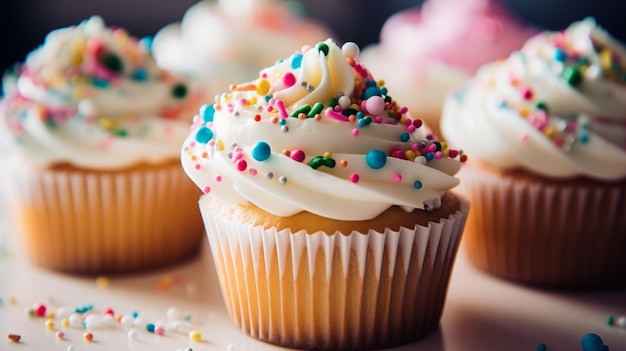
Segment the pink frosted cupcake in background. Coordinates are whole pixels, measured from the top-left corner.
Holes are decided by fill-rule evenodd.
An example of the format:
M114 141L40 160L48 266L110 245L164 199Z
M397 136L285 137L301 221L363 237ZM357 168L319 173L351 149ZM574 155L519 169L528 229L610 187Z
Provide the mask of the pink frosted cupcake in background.
M230 83L253 79L260 69L274 64L276 57L285 57L292 53L293 48L326 39L331 36L330 31L323 25L296 13L295 8L288 6L288 2L280 0L203 0L188 9L181 22L168 25L161 29L154 37L152 49L158 64L163 67L199 80L208 88L210 93L217 94L228 90Z
M442 117L443 136L451 145L468 151L473 156L460 173L464 190L471 199L473 206L464 236L464 244L473 263L488 272L510 280L544 287L573 288L609 287L626 284L626 88L626 47L589 19L572 24L564 31L543 33L529 40L520 51L513 53L507 59L484 65L470 81L446 100Z
M190 114L204 98L200 89L158 67L144 43L131 36L124 29L106 27L102 19L95 16L75 26L58 29L48 34L42 45L30 53L24 62L5 80L6 95L0 103L0 187L12 230L26 258L37 266L65 272L87 274L124 273L163 266L184 260L197 251L203 235L202 222L195 204L199 192L180 169L179 148L188 132Z
M483 64L499 58L503 58L521 46L536 30L524 24L515 18L496 0L427 0L422 6L400 12L390 17L385 23L380 34L380 43L366 48L362 54L362 60L375 74L385 77L385 84L396 93L396 100L407 106L413 115L425 120L436 135L440 135L439 120L445 96L475 73L476 69Z

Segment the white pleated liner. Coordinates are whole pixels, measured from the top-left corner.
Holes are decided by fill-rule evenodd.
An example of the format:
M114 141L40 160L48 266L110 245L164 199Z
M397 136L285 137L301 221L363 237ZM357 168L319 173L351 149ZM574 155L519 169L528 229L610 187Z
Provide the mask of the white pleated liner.
M154 268L182 260L194 254L201 243L203 232L202 222L197 206L198 189L185 175L179 165L174 165L137 170L105 173L73 171L40 171L26 167L7 167L0 181L6 193L6 200L12 214L12 234L17 236L25 254L36 265L65 272L90 274L119 273Z
M466 166L460 174L465 192L472 202L472 211L469 216L464 241L470 260L483 270L511 280L535 285L562 288L586 288L626 284L626 271L622 270L626 263L626 187L621 184L602 184L583 186L559 185L492 173Z
M264 341L297 348L356 349L397 345L419 338L436 326L441 315L450 274L469 207L464 201L462 210L438 223L395 231L342 234L310 233L303 231L293 233L287 229L280 231L229 221L212 212L209 203L201 199L200 204L223 295L231 317L243 331ZM335 321L332 315L342 317ZM350 305L360 301L361 305Z

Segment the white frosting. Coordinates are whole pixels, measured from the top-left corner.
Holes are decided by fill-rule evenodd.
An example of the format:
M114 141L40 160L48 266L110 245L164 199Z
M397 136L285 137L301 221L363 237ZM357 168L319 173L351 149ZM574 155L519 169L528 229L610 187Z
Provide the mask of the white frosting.
M528 41L521 51L513 54L505 61L493 63L482 68L462 90L448 98L442 118L442 129L445 137L452 145L468 151L472 157L504 169L523 168L544 176L562 178L582 176L605 180L617 180L626 178L626 114L625 63L626 53L623 46L598 27L591 18L572 24L565 32L541 34ZM568 81L566 75L574 69L581 73L580 78ZM612 55L613 59L603 63L603 59ZM543 103L547 108L537 107L537 103Z
M107 29L100 17L93 17L76 26L55 30L48 35L43 45L28 55L27 59L17 72L16 82L0 105L0 143L12 154L22 156L41 166L64 162L89 169L105 169L120 168L143 162L156 163L178 158L180 144L188 133L188 123L180 118L192 100L188 84L159 69L144 45L121 29ZM173 92L177 89L182 92L177 98Z
M205 107L194 120L191 133L183 145L182 164L188 175L200 188L223 201L231 203L245 203L249 201L268 212L280 216L289 216L302 211L340 220L362 220L375 217L394 204L409 210L438 208L442 194L459 183L453 176L460 168L460 162L449 157L432 158L425 149L437 146L426 139L425 127L412 128L412 122L399 107L378 109L372 104L387 96L386 89L376 86L376 82L354 58L358 55L358 47L352 43L345 44L342 50L331 39L298 53L262 71L256 81L235 87L233 93L220 95L217 105ZM289 117L296 109L321 103L325 106L317 118ZM377 122L361 125L341 113L350 109L361 110L364 120L371 118ZM367 159L373 149L382 154L382 164L375 162L380 168L368 165ZM328 111L328 101L339 96L340 110ZM424 157L405 157L407 150L417 149L420 144ZM326 160L336 164L314 167L315 162L328 152ZM261 153L259 143L264 143L270 149ZM303 154L302 159L296 160L299 151ZM442 153L450 151L443 144ZM396 150L400 157L390 157ZM290 156L284 155L283 150L290 152ZM374 91L371 96L360 99Z
M319 24L298 16L279 0L233 0L205 1L199 2L188 9L181 22L168 25L162 29L155 35L152 47L155 57L160 66L201 80L210 90L213 95L226 91L231 83L252 80L260 69L274 64L277 57L287 57L296 49L305 44L322 40L329 36L329 31Z

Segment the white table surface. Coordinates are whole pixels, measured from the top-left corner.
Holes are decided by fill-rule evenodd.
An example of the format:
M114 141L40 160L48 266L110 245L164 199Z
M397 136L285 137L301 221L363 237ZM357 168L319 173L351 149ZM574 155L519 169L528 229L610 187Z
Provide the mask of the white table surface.
M52 272L33 267L22 259L7 233L0 231L0 350L22 351L41 350L155 350L183 350L189 346L194 350L248 350L269 351L283 349L247 337L231 323L222 301L208 245L206 241L199 255L182 264L165 269L136 275L108 277L108 287L98 286L96 277L76 277ZM600 335L611 351L626 350L626 328L606 325L605 320L609 313L617 318L626 314L626 289L588 292L556 292L529 288L500 280L478 271L469 264L461 247L452 277L444 312L439 329L421 340L392 350L469 351L503 350L516 351L535 351L539 343L546 343L548 351L569 351L582 350L580 342L583 335L592 332ZM32 308L37 302L54 311L61 307L72 308L93 305L95 312L101 312L108 307L121 314L130 314L135 310L145 322L158 323L171 327L167 312L169 308L175 308L181 313L189 313L192 319L186 324L178 323L179 330L167 329L163 336L150 333L141 327L123 327L119 324L107 328L101 327L92 330L94 342L83 341L84 328L63 328L57 317L54 329L64 331L65 337L62 341L56 338L55 331L47 330L44 318L29 317L25 311ZM191 341L188 335L190 328L202 333L202 342ZM8 333L22 336L19 343L10 342L7 338ZM135 338L128 335L131 329L137 330Z

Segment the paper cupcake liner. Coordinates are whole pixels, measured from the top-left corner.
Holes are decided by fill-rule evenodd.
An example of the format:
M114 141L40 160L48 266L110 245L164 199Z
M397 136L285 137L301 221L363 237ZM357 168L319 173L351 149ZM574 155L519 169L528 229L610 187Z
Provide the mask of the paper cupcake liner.
M622 183L614 184L588 181L566 182L546 181L536 177L501 174L470 165L462 170L463 191L470 199L473 208L469 215L464 236L464 242L470 261L487 272L518 282L546 287L563 288L587 288L622 285L626 283L626 272L623 268L626 264L626 186Z
M74 170L38 170L27 167L5 167L0 183L4 189L12 220L11 233L15 235L28 260L38 266L65 272L86 274L123 273L162 266L179 261L194 254L199 247L203 234L203 224L197 207L198 189L186 176L178 164L173 163L162 166L152 166L134 170L114 172L93 172Z
M295 232L288 230L264 229L250 224L233 222L212 211L206 198L201 198L200 206L226 306L233 321L242 331L260 340L288 347L310 349L364 349L388 347L413 341L426 334L438 325L443 308L452 267L469 207L465 201L461 210L438 223L395 231L342 234Z

